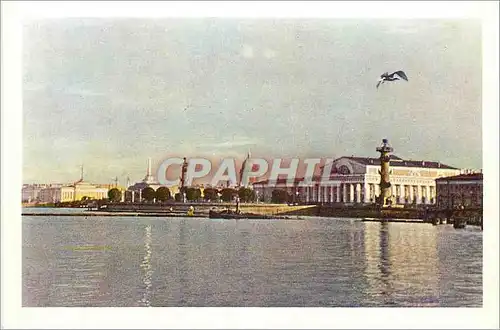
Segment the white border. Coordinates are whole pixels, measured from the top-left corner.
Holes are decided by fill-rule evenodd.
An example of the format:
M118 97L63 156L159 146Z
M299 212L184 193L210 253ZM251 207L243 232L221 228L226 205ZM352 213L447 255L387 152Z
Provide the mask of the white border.
M498 3L460 2L362 2L265 2L197 2L40 2L2 2L2 168L2 219L2 327L7 328L155 328L320 328L450 328L498 328L498 170L498 71ZM413 309L285 308L214 309L158 308L149 309L125 308L21 308L21 225L19 196L13 192L21 186L22 152L21 37L20 23L22 19L29 19L70 16L101 17L199 17L206 16L229 17L326 17L379 18L386 17L409 18L479 18L483 20L483 138L485 203L484 260L484 307L476 309Z

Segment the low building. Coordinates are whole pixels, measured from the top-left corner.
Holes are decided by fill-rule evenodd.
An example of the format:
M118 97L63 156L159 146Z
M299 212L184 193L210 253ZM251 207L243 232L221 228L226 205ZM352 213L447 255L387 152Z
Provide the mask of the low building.
M308 203L372 204L376 202L376 198L380 193L380 176L379 172L381 163L379 158L361 157L339 157L322 168L322 172L331 169L327 182L320 180L323 175L312 178L310 185L302 186L303 179L297 179L292 186L286 186L286 180L281 181L275 186L276 182L260 181L253 184L255 190L262 201L269 201L273 189L288 189L292 193L296 195L295 199ZM390 155L390 176L392 199L396 204L435 204L436 192L436 179L460 174L460 169L434 161L425 161L405 160L394 155Z
M483 204L483 173L465 173L463 174L436 179L437 203L437 207L445 209L454 208L461 206L468 207L478 207L482 208Z
M63 185L57 184L59 185L53 184L55 185L43 184L24 184L22 188L22 201L23 203L27 203L38 202L40 199L40 192L44 189L49 187L52 186L56 187L56 186L60 187Z
M101 185L97 185L84 181L83 176L83 166L82 166L80 179L72 184L64 185L59 184L55 185L48 185L40 190L38 196L38 202L43 203L54 203L63 202L80 201L84 199L104 199L108 197L109 186Z
M63 185L49 186L40 190L38 201L42 203L51 203L62 202L79 201L83 199L104 199L108 197L108 188L103 186L99 187L81 179L80 180L70 185Z

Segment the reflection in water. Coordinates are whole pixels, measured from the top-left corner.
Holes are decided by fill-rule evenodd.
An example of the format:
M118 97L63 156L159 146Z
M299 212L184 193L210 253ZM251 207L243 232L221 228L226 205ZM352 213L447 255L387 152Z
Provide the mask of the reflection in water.
M378 295L382 297L385 305L412 306L437 306L439 302L439 271L437 267L438 254L437 256L436 227L422 225L411 226L407 224L365 223L365 229L367 266L365 270L365 276L370 286L371 298L379 299Z
M389 232L387 223L381 223L379 231L380 238L379 242L380 256L380 260L378 266L381 273L381 281L383 285L382 290L382 294L386 296L390 296L392 292L391 282L390 275L390 269L389 244Z
M187 277L189 273L187 264L188 260L187 252L186 239L186 220L182 219L179 226L179 231L177 253L177 276L176 280L178 281L179 285L179 291L177 299L180 300L180 304L182 305L186 304L187 282Z
M143 278L144 290L142 298L140 302L143 306L150 307L151 305L150 299L152 283L152 278L153 272L151 264L151 245L152 241L151 232L151 224L145 226L144 245L144 257L142 262L141 267L143 271Z
M310 218L304 221L240 220L213 221L209 219L105 218L23 217L23 306L153 306L157 307L220 306L284 307L289 306L344 306L482 306L482 232L469 228L458 231L449 226L434 226L421 224L369 223L345 219Z

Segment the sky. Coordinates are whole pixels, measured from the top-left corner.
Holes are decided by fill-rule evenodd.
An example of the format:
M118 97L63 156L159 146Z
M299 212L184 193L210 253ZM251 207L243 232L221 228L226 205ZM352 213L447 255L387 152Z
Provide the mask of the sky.
M292 19L256 19L202 18L152 19L97 18L89 19L66 18L31 21L25 24L23 34L23 183L73 182L80 178L80 165L84 165L86 180L98 183L111 183L116 176L123 184L128 176L133 183L145 177L148 157L152 157L154 170L165 159L172 157L244 158L250 149L253 157L306 158L310 157L331 158L351 156L379 157L375 150L383 138L388 138L398 156L406 159L439 161L460 168L482 168L482 64L480 22L472 20ZM382 73L404 70L410 80L387 83L376 88L377 79Z

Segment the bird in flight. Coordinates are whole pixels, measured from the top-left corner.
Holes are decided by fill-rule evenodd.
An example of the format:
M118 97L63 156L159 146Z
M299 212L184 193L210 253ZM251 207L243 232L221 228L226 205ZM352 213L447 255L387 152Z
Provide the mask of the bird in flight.
M408 79L406 75L403 71L397 71L390 74L387 72L381 75L376 86L378 88L380 84L386 83L384 82L386 81L393 81L403 79L407 81L408 81Z

